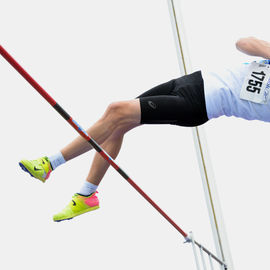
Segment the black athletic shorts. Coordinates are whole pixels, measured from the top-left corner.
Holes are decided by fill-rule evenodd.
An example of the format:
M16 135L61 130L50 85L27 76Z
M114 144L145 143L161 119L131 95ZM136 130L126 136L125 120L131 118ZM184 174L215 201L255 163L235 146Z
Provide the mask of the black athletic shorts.
M141 111L141 124L169 124L192 127L193 126L198 126L203 124L208 121L205 102L203 78L200 71L198 71L170 81L157 86L151 89L137 97L140 99Z

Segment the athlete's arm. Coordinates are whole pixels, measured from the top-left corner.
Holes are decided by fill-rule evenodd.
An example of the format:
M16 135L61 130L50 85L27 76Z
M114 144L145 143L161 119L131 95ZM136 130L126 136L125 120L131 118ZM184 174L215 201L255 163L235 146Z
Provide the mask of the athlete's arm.
M257 39L258 38L252 37L246 37L248 38L243 38L239 39L236 43L236 48L242 52L249 55L254 56L258 56L262 57L266 59L270 59L270 43L266 41Z

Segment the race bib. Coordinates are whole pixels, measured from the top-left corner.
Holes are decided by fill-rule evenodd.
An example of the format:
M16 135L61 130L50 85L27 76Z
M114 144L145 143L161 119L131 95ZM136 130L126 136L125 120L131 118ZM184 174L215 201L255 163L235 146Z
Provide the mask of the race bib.
M270 65L262 63L252 62L249 68L248 73L244 81L240 94L240 98L246 100L257 103L263 104L267 104L270 98L270 81L269 83L270 75Z

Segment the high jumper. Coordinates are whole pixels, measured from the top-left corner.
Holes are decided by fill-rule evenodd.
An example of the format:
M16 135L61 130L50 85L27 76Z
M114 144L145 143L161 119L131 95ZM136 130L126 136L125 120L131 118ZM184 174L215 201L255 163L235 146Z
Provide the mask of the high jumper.
M59 166L94 148L99 152L97 147L88 143L85 139L88 135L108 153L108 159L96 153L88 175L79 192L75 194L69 204L61 211L53 216L53 221L61 221L70 219L85 213L99 208L99 201L97 195L97 189L110 164L109 160L116 158L122 146L123 138L128 131L144 124L167 124L191 127L202 125L210 120L224 115L238 117L248 120L258 120L270 122L270 106L269 102L270 78L270 43L253 37L240 38L236 43L236 48L247 55L262 57L262 61L241 64L228 68L221 69L211 72L204 70L200 70L188 75L168 81L151 89L134 99L114 102L109 105L99 120L86 130L87 134L81 131L81 135L54 155L41 157L35 160L21 160L19 164L22 169L41 181L45 183L53 171ZM62 116L67 117L61 108L55 108ZM76 122L70 123L76 126Z

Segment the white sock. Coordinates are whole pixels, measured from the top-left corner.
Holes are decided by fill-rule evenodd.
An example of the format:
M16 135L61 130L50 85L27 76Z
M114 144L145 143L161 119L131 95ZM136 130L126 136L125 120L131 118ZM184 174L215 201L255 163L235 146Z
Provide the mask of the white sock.
M87 181L86 180L80 190L79 194L86 196L88 196L92 193L94 193L97 189L98 186L91 183Z
M54 170L59 166L65 163L66 162L61 152L58 153L52 156L48 157L51 164L53 170Z

